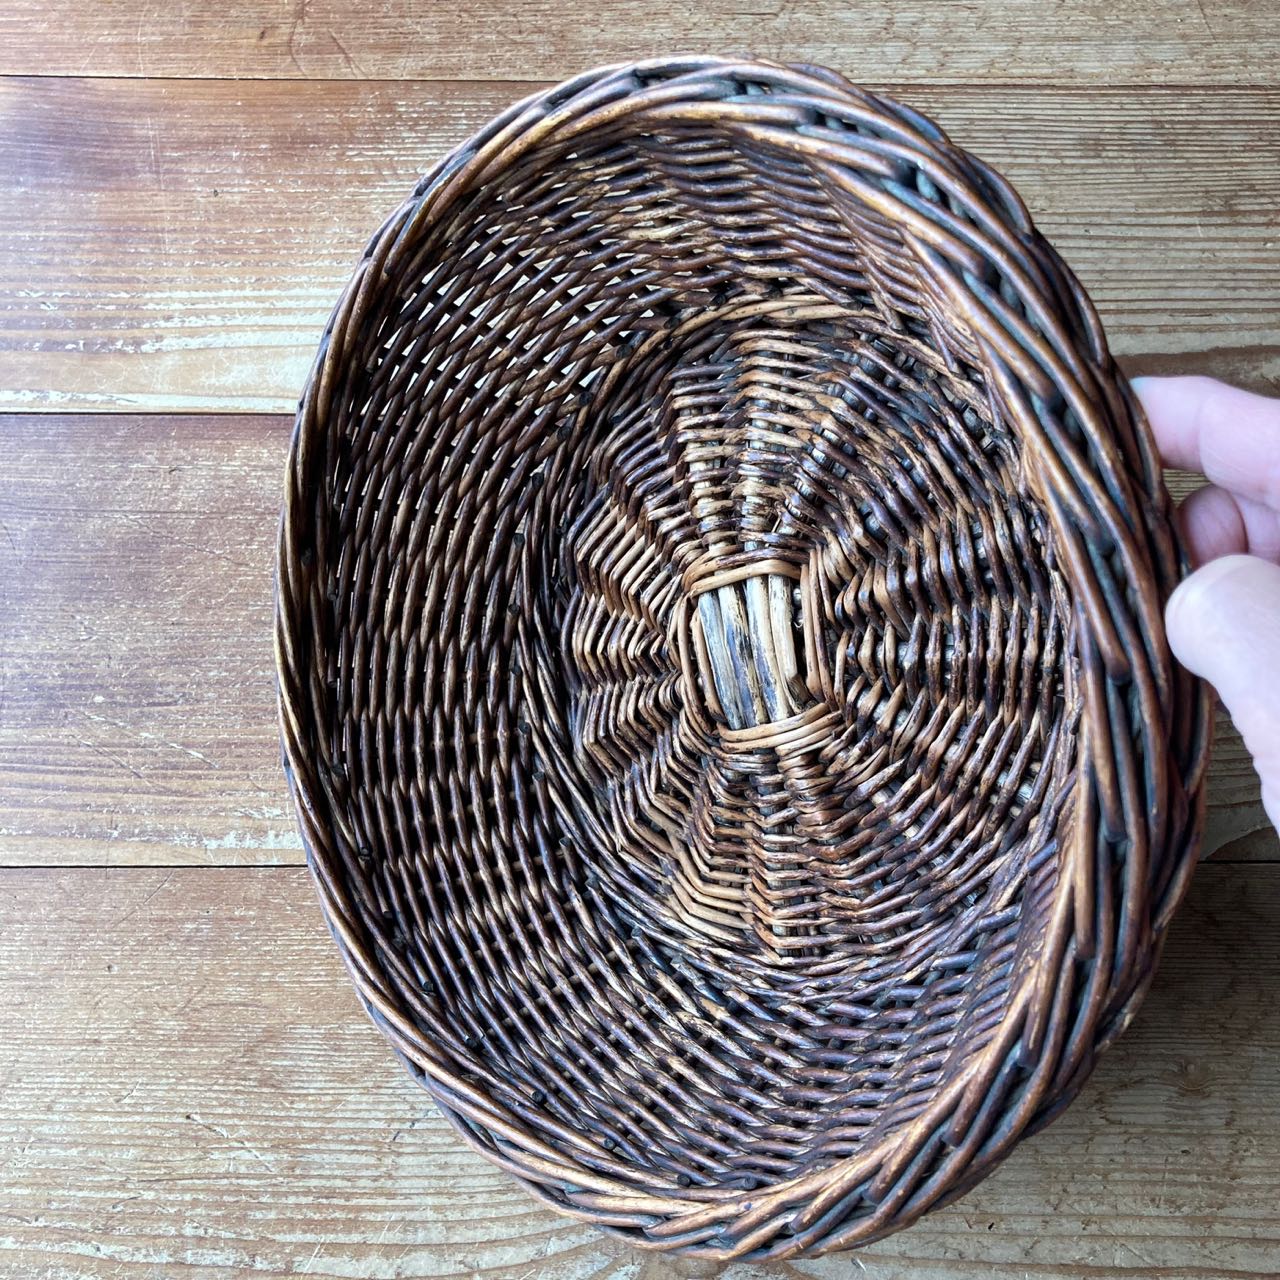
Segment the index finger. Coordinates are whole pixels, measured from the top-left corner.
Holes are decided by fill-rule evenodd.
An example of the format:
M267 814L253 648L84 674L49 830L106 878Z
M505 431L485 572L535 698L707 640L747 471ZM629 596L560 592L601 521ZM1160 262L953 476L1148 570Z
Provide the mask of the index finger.
M1280 402L1201 376L1137 378L1132 383L1148 416L1161 454L1167 466L1203 472L1213 484L1280 511Z

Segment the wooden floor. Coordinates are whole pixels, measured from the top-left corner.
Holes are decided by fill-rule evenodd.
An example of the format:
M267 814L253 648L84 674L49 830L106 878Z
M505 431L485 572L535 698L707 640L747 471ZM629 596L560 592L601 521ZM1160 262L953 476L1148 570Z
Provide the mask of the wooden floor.
M960 1203L860 1255L776 1268L677 1263L638 1253L543 1209L455 1140L361 1015L313 901L277 760L270 639L272 547L289 418L328 309L366 237L427 165L515 96L595 63L679 48L823 61L934 113L957 139L1006 171L1096 300L1129 372L1204 371L1280 395L1280 28L1269 0L861 5L815 0L599 0L586 6L546 0L341 4L336 0L12 1L0 4L0 1275L30 1280L311 1275L341 1277L880 1277L884 1280L1280 1277L1280 852L1242 746L1223 725L1213 773L1208 849L1150 1000L1073 1108Z

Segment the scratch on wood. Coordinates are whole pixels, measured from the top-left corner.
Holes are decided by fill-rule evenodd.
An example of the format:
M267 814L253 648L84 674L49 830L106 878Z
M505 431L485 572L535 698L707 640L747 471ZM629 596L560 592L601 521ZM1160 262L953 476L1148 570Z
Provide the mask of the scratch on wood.
M297 56L295 44L299 29L306 21L306 6L307 0L296 0L287 39L287 54L293 67L300 75L306 78L306 74Z
M116 927L135 915L151 901L170 881L175 873L171 869L159 884L154 887L141 901L134 904L115 920Z
M185 1118L189 1121L247 1152L251 1156L272 1172L276 1172L276 1166L272 1163L248 1142L229 1133L225 1129L204 1120L195 1113L187 1113Z
M148 790L158 793L158 788L137 768L108 750L73 732L72 738L81 746L108 760L119 768L124 770L140 781Z
M346 47L333 31L329 30L327 34L342 56L348 68L359 76L363 78L365 73L348 51Z
M1210 22L1204 5L1203 0L1195 0L1196 6L1205 29L1210 38L1211 42L1216 41L1217 38L1216 33Z

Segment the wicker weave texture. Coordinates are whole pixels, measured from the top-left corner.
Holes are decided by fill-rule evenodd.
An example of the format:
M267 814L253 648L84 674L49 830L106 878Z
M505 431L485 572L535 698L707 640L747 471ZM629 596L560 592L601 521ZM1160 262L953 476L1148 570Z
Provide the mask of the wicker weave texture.
M694 57L597 70L515 106L437 166L374 238L333 316L299 410L280 534L277 641L285 761L324 911L368 1011L468 1141L555 1206L643 1244L713 1257L787 1257L849 1247L897 1229L970 1185L1073 1095L1146 986L1198 842L1208 714L1204 691L1170 660L1160 614L1181 566L1149 434L1086 297L1005 182L917 114L822 69Z

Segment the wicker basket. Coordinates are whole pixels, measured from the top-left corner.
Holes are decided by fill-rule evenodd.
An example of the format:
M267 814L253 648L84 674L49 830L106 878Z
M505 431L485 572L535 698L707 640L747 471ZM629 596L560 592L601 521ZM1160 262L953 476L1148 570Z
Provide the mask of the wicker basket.
M1181 568L1150 435L1085 296L1004 181L920 116L821 69L688 56L596 71L517 104L438 165L374 238L333 315L299 409L279 545L277 643L286 766L324 911L368 1011L466 1140L553 1205L640 1244L715 1258L811 1255L882 1237L965 1190L1072 1097L1145 988L1198 842L1208 711L1202 688L1170 661L1160 609Z

